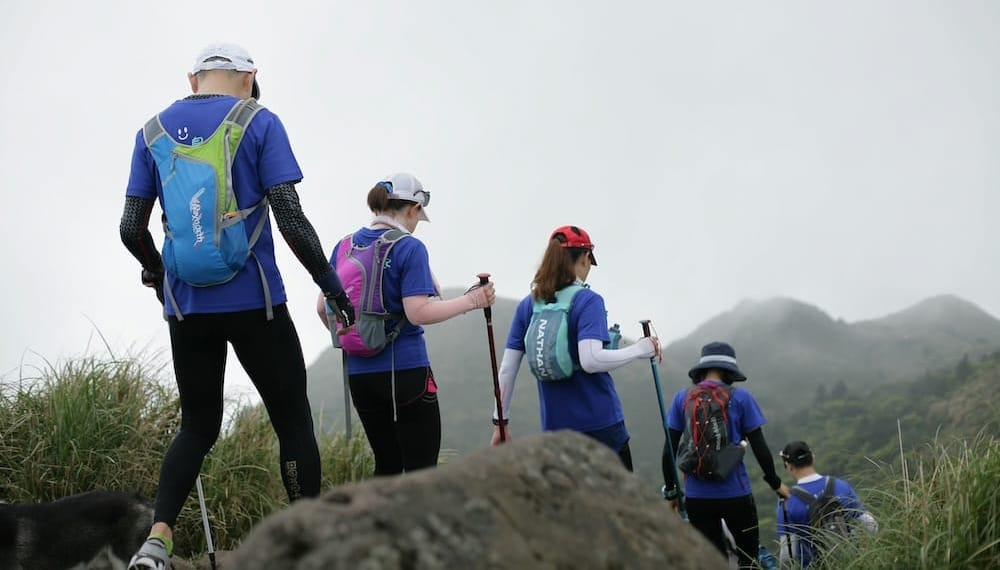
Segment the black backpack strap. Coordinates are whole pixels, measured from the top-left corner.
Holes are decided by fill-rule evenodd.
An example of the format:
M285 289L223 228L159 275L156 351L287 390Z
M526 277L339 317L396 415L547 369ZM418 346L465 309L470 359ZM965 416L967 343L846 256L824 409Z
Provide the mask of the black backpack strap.
M791 493L806 503L806 505L810 505L816 501L816 497L810 493L800 486L796 485L790 489Z
M831 476L827 476L826 481L823 492L823 496L834 496L835 478Z

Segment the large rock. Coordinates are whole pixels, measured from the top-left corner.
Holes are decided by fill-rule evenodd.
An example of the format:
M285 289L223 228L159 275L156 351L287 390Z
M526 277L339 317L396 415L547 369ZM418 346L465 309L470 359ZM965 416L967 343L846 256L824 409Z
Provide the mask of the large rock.
M697 531L680 520L655 493L622 467L616 455L596 441L569 431L520 438L498 448L483 450L451 464L396 477L380 478L331 490L319 499L300 501L263 521L251 532L226 566L242 569L458 569L479 568L626 569L649 568L700 569L725 568L727 563Z

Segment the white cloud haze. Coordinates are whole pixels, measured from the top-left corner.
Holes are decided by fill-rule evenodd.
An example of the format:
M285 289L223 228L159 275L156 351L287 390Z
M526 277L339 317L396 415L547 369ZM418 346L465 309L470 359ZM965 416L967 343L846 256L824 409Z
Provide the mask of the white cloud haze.
M167 333L152 292L139 285L139 266L119 242L118 228L134 135L148 117L189 91L185 75L203 44L232 40L247 47L258 63L263 103L283 118L305 176L299 190L305 210L329 251L336 240L368 220L365 193L380 176L399 169L414 172L432 192L431 218L417 233L430 249L432 267L444 286L468 286L480 271L492 271L501 297L524 296L551 228L571 222L589 230L598 247L591 283L606 299L612 319L637 336L639 318L652 318L663 338L674 339L745 298L792 296L848 320L880 317L935 294L954 293L1000 315L999 240L989 237L1000 202L1000 32L1000 4L986 1L919 2L751 3L518 1L154 3L98 0L85 3L11 0L0 23L0 104L6 113L0 135L0 169L5 179L0 375L16 380L19 363L36 364L84 352L97 327L117 351L135 345L169 353ZM277 253L308 363L327 346L328 337L312 313L317 288L280 239ZM231 357L230 394L248 386Z

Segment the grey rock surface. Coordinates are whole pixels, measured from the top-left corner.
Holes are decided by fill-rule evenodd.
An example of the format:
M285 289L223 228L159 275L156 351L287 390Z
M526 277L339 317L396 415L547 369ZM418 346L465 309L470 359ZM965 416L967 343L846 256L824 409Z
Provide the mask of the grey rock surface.
M259 523L225 565L242 569L349 569L353 570L505 568L578 569L631 569L654 568L693 569L727 568L725 560L700 534L668 509L664 501L623 468L615 454L594 440L572 432L556 432L516 439L498 448L485 449L447 465L394 477L379 478L330 490L319 499L301 501Z

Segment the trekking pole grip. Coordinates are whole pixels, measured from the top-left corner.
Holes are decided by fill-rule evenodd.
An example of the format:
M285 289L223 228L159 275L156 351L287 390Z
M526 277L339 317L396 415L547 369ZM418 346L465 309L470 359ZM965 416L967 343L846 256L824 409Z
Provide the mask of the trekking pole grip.
M650 325L651 321L648 319L643 319L645 320L640 320L640 324L642 328L644 338L651 336Z
M480 273L476 275L479 279L480 286L485 286L489 281L490 273ZM491 306L484 307L484 314L488 320L492 318L491 310Z

